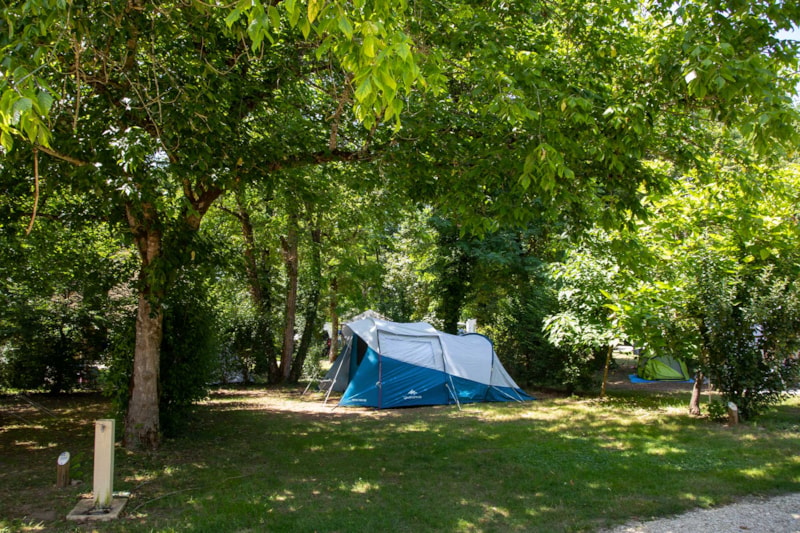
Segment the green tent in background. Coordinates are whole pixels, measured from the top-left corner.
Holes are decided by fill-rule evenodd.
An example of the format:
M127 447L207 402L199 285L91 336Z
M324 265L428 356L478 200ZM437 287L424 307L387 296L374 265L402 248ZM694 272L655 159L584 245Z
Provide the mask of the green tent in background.
M687 381L692 379L684 362L667 355L655 355L650 357L644 356L640 356L637 372L639 378L651 381Z

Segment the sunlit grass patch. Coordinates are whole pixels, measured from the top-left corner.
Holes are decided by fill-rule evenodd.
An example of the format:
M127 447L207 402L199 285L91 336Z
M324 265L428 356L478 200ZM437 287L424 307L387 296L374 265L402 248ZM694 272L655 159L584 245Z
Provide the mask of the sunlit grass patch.
M798 402L789 401L758 421L733 428L688 416L684 405L669 397L647 398L643 392L627 393L604 401L588 398L553 398L522 404L477 404L380 411L326 407L292 390L269 391L250 389L215 393L197 407L186 436L167 441L157 453L130 453L118 448L115 489L134 492L126 519L103 527L109 531L587 531L637 516L648 517L729 501L747 494L800 490L800 433L792 429L792 417L798 413ZM47 531L70 531L62 517L89 486L60 494L53 491L52 469L38 465L61 446L78 446L88 457L92 444L91 418L85 412L70 423L49 424L37 419L17 430L14 439L37 444L26 452L1 441L9 471L0 473L0 516L9 517L1 525L12 532L23 531L27 500L48 500L59 506L58 519L45 523ZM41 443L57 443L53 448L42 447Z

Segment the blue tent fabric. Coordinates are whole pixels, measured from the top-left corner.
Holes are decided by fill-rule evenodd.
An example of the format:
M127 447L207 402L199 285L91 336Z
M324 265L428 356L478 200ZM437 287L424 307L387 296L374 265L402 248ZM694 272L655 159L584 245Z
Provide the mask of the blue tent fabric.
M402 324L371 318L348 324L343 328L345 346L323 381L327 388L344 392L339 405L385 408L493 401L525 401L534 399L518 387L502 366L488 337L474 334L457 336L439 332L427 323Z
M631 383L641 383L639 384L648 383L662 383L665 381L659 380L647 380L639 377L635 374L631 374L628 376ZM688 379L690 380L680 381L671 380L668 382L677 383L694 383L694 379Z

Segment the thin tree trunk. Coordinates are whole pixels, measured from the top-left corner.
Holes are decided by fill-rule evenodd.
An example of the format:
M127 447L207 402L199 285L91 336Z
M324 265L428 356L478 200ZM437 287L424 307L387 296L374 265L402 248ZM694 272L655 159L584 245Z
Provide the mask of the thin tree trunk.
M311 230L312 247L310 252L311 268L311 279L309 279L309 286L308 297L305 303L304 320L304 326L299 345L294 358L293 365L289 378L290 383L297 383L301 377L305 360L307 359L314 335L318 328L319 316L319 306L321 287L322 268L320 251L322 235L317 223Z
M704 317L700 317L699 326L702 342L699 356L698 369L695 374L694 379L695 379L689 405L689 413L693 416L700 416L701 413L700 404L703 382L705 378L702 371L706 366L708 359L708 352L707 347L709 343L709 331Z
M237 209L236 216L239 220L242 234L245 244L244 255L245 265L251 298L259 316L259 342L263 348L263 352L259 352L256 356L255 367L256 372L267 372L270 377L274 379L278 374L277 363L275 353L275 348L269 324L269 316L271 305L270 289L262 283L262 277L265 273L261 271L258 264L256 243L254 230L251 219L243 201L241 190L237 190L236 195Z
M339 337L338 333L339 329L339 316L337 312L338 301L338 282L335 276L331 281L330 311L331 319L331 332L330 347L328 355L329 362L333 362L336 358L339 350L338 345Z
M613 352L613 346L609 345L608 347L606 360L605 361L603 377L600 396L601 399L605 397L606 393L606 389L608 378L609 368L612 360Z
M291 214L289 220L289 226L286 237L281 239L287 278L287 292L285 308L285 320L282 353L280 365L281 382L287 381L291 372L294 349L294 340L296 320L299 254L298 256L299 238L297 228L297 214Z
M254 304L260 309L263 307L264 299L256 258L256 249L253 226L249 214L243 204L240 193L236 195L238 217L240 224L242 234L245 244L244 253L245 267L249 285L249 289Z
M689 408L689 413L694 416L698 416L701 414L700 403L704 378L702 371L696 371L694 378L695 380L693 385Z

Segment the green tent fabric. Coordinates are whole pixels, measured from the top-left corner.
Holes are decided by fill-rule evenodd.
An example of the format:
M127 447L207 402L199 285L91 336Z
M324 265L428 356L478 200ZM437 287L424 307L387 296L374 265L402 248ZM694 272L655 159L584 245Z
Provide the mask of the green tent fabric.
M656 355L648 357L644 356L640 357L637 374L640 378L652 381L687 381L691 379L686 364L682 361L667 355Z

